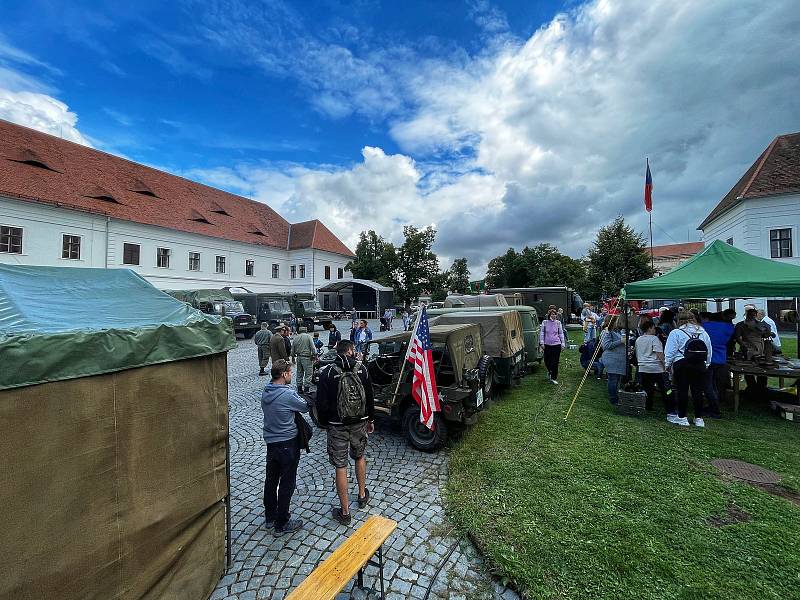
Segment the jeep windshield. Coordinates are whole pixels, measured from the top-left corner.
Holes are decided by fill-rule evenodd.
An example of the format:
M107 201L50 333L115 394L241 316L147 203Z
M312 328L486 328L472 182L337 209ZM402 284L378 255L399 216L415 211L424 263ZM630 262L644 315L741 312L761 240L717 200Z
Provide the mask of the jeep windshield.
M301 304L305 311L310 312L322 312L322 308L318 300L309 300L307 301L302 301Z

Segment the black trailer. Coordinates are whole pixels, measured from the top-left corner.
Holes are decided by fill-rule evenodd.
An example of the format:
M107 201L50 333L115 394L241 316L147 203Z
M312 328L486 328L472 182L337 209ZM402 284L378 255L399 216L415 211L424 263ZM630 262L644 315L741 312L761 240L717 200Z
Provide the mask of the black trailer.
M550 305L563 309L564 314L568 317L572 313L580 315L583 305L583 301L580 295L574 290L565 286L553 286L551 287L509 288L493 288L489 290L490 294L498 293L508 297L516 297L518 293L522 298L522 304L536 308L538 314L541 320L545 319L547 310Z

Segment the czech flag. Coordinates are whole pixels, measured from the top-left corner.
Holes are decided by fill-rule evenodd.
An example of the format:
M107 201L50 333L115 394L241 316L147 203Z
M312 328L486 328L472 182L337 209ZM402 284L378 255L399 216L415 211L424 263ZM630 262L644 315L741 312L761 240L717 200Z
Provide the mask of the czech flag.
M649 159L647 159L646 178L644 190L644 198L645 208L647 212L652 212L652 195L653 185L651 173L649 165Z

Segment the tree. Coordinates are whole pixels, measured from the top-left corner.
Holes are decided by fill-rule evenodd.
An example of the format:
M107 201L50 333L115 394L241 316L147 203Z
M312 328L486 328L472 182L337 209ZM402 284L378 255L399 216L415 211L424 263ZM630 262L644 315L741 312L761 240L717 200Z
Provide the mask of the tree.
M395 273L398 265L397 251L392 243L386 241L373 230L360 233L360 238L355 251L356 257L347 264L346 269L352 272L355 278L375 281L381 284L394 287L396 283Z
M504 254L489 261L487 273L487 284L491 287L525 287L566 286L577 290L583 286L585 278L585 267L582 262L564 255L554 246L548 243L541 243L532 248L527 246L518 254L512 247Z
M615 294L627 283L652 277L653 273L644 237L625 224L624 218L619 216L610 224L600 229L594 242L587 255L588 264L587 269L585 292L588 297L597 299Z
M516 287L527 287L527 276L521 255L516 252L513 248L509 248L505 254L492 259L489 263L487 269L486 283L489 288Z
M397 252L398 261L396 294L399 299L407 304L418 297L422 291L435 292L442 284L437 255L431 250L437 232L432 226L421 229L411 226L404 226L403 230L405 238L404 242Z
M470 272L467 265L467 258L463 257L454 260L453 264L447 273L447 283L450 290L456 293L465 294L469 291L469 278Z

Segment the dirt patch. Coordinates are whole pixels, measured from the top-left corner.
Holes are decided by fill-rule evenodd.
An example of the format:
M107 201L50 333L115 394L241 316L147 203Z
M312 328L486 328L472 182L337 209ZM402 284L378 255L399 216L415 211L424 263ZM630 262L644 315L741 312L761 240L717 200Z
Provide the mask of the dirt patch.
M724 514L712 516L707 519L709 525L716 527L720 527L749 522L751 518L750 514L745 511L732 502L729 502L726 507Z
M753 484L757 487L766 491L771 494L788 500L799 506L800 506L800 493L791 490L780 485L770 484Z

